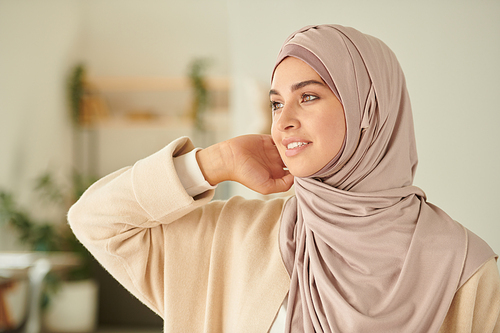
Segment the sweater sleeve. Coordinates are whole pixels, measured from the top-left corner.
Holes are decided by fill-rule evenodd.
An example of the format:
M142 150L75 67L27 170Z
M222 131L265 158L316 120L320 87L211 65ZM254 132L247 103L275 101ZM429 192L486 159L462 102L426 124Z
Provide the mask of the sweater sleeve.
M278 241L279 221L286 198L277 198L270 200L246 200L240 197L234 197L226 201L212 200L214 190L205 191L193 197L188 194L177 174L173 159L190 151L194 148L188 138L180 138L156 153L138 162L133 166L122 169L103 178L90 187L68 213L68 219L73 232L105 269L129 291L164 319L164 332L263 332L269 329L288 291L289 277L281 259Z
M183 219L197 208L207 204L213 196L213 190L206 191L193 198L185 191L176 173L172 157L184 154L194 148L188 138L179 138L158 152L138 162L133 166L124 168L105 177L93 184L71 208L68 214L68 220L74 233L93 255L109 272L116 279L145 304L158 314L163 315L163 303L164 285L163 281L164 259L164 234L170 223Z
M175 168L178 176L183 186L188 194L193 197L198 195L211 189L215 189L217 185L213 186L208 183L205 179L203 174L198 164L196 157L196 152L200 150L200 148L197 148L183 155L173 158Z
M492 258L481 267L456 293L444 322L439 332L442 333L448 332L461 333L500 333L500 277L495 258Z

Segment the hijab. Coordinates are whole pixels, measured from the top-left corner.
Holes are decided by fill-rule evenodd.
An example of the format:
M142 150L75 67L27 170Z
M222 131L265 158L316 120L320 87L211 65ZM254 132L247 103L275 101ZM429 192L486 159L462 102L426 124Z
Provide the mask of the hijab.
M323 168L311 177L295 178L295 195L284 208L280 233L280 250L291 280L287 304L287 332L438 332L457 290L484 262L495 255L486 243L449 217L444 211L426 201L425 192L412 185L418 161L410 102L403 73L393 52L380 40L351 28L335 25L305 26L287 39L280 51L275 67L285 58L291 56L303 60L318 73L343 105L346 122L346 133L342 150Z

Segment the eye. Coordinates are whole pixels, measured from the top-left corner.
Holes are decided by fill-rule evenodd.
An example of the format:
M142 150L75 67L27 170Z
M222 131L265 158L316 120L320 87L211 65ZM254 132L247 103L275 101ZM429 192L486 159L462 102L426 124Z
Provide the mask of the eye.
M307 94L303 94L302 97L302 102L306 102L313 101L319 98L319 97L313 95Z
M271 100L270 105L272 112L274 112L282 108L283 108L283 103L272 101Z

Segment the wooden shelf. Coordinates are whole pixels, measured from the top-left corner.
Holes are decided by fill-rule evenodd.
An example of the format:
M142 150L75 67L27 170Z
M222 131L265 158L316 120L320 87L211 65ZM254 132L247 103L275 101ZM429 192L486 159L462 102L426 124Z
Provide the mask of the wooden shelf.
M191 89L191 84L188 77L89 77L87 81L95 88L103 92L119 92L158 91L181 91ZM215 91L228 91L230 87L230 80L226 77L211 77L207 79L208 89Z

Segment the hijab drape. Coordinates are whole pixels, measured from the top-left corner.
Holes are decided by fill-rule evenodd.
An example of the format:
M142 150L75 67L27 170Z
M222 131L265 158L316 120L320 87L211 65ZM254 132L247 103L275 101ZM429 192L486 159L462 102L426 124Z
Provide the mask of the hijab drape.
M435 206L427 202L424 192L412 184L418 161L414 133L411 107L403 73L393 52L380 40L351 28L334 25L308 26L292 34L281 49L275 68L285 57L292 56L305 61L317 72L340 100L344 108L347 129L343 147L337 156L316 174L305 178L295 178L295 197L285 206L280 234L280 245L284 262L291 278L287 315L287 331L302 332L437 332L460 285L488 259L495 255L487 245Z

